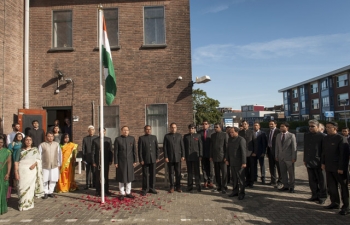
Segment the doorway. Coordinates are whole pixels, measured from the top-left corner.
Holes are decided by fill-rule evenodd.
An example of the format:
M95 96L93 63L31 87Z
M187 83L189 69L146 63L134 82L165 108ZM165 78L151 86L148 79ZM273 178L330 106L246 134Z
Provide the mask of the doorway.
M64 133L65 122L65 118L68 118L71 122L71 126L73 125L72 120L72 107L46 107L48 108L43 108L46 110L47 114L47 129L49 132L53 128L55 120L59 120L59 125L61 133ZM72 135L71 140L73 140L73 136Z

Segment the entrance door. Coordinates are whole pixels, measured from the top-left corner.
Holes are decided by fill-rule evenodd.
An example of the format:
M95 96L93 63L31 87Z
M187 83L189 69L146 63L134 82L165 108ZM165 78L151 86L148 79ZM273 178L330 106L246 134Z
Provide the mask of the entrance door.
M68 118L71 122L71 126L72 124L72 111L71 107L47 107L49 108L45 108L45 109L47 113L47 129L50 130L54 125L55 120L59 120L59 124L61 131L61 133L64 133L64 128L66 124L65 123L65 119ZM71 140L73 140L72 138L71 136Z
M39 127L43 129L46 134L47 129L46 116L46 110L38 109L19 109L18 112L18 123L20 124L22 131L25 135L27 135L29 130L33 127L32 125L32 121L36 119L39 123Z

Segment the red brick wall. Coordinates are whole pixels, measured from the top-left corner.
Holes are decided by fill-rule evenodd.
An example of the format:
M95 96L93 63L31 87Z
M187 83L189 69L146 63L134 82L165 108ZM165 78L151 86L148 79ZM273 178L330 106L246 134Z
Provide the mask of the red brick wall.
M32 0L30 11L30 80L30 108L40 108L50 106L72 106L72 114L79 117L79 122L73 122L74 141L80 144L82 139L87 133L87 128L92 122L92 114L91 101L95 102L97 116L99 98L99 53L93 49L97 46L97 4L102 3L104 7L119 7L119 38L120 50L112 51L112 55L116 73L118 92L113 105L119 105L120 126L128 125L130 129L130 135L137 137L142 134L145 123L145 104L162 103L168 103L168 123L174 122L178 123L178 131L185 134L187 125L192 122L192 88L187 85L192 81L191 68L190 33L189 0L153 1L145 1L79 0L71 1L57 0L53 1L41 0ZM143 39L143 6L152 6L155 5L164 5L166 21L166 48L152 49L142 49ZM73 10L73 52L63 52L47 53L52 44L52 11L61 9L68 9ZM68 85L55 96L54 92L56 88L55 73L56 68L63 71L66 76L74 79L74 95L72 95L73 85ZM175 82L178 76L182 76L184 80ZM98 122L98 116L94 119Z
M15 116L18 112L18 109L23 107L23 42L23 37L24 33L23 30L24 6L23 1L10 1L0 0L0 97L0 110L4 120L3 125L0 129L0 131L6 134L12 132L12 123L14 122Z

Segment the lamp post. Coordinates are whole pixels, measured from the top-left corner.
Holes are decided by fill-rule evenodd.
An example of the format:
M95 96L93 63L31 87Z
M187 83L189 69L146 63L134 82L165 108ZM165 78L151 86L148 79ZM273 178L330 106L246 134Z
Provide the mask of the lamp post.
M345 125L347 128L347 119L346 115L345 108L348 104L348 99L343 99L345 100L340 100L340 102L343 106L344 108L343 112L344 111Z
M195 126L196 126L196 122L195 115L197 111L198 110L193 110L193 121Z

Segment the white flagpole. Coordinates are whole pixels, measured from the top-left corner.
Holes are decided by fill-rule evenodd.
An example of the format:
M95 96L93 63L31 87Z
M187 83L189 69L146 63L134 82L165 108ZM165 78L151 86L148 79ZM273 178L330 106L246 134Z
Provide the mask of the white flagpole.
M105 202L105 197L104 182L105 184L104 175L104 113L103 106L104 108L103 91L103 73L104 69L102 59L102 50L103 30L103 8L101 4L98 6L99 14L99 49L100 69L100 127L100 170L101 196L101 203L104 204Z

